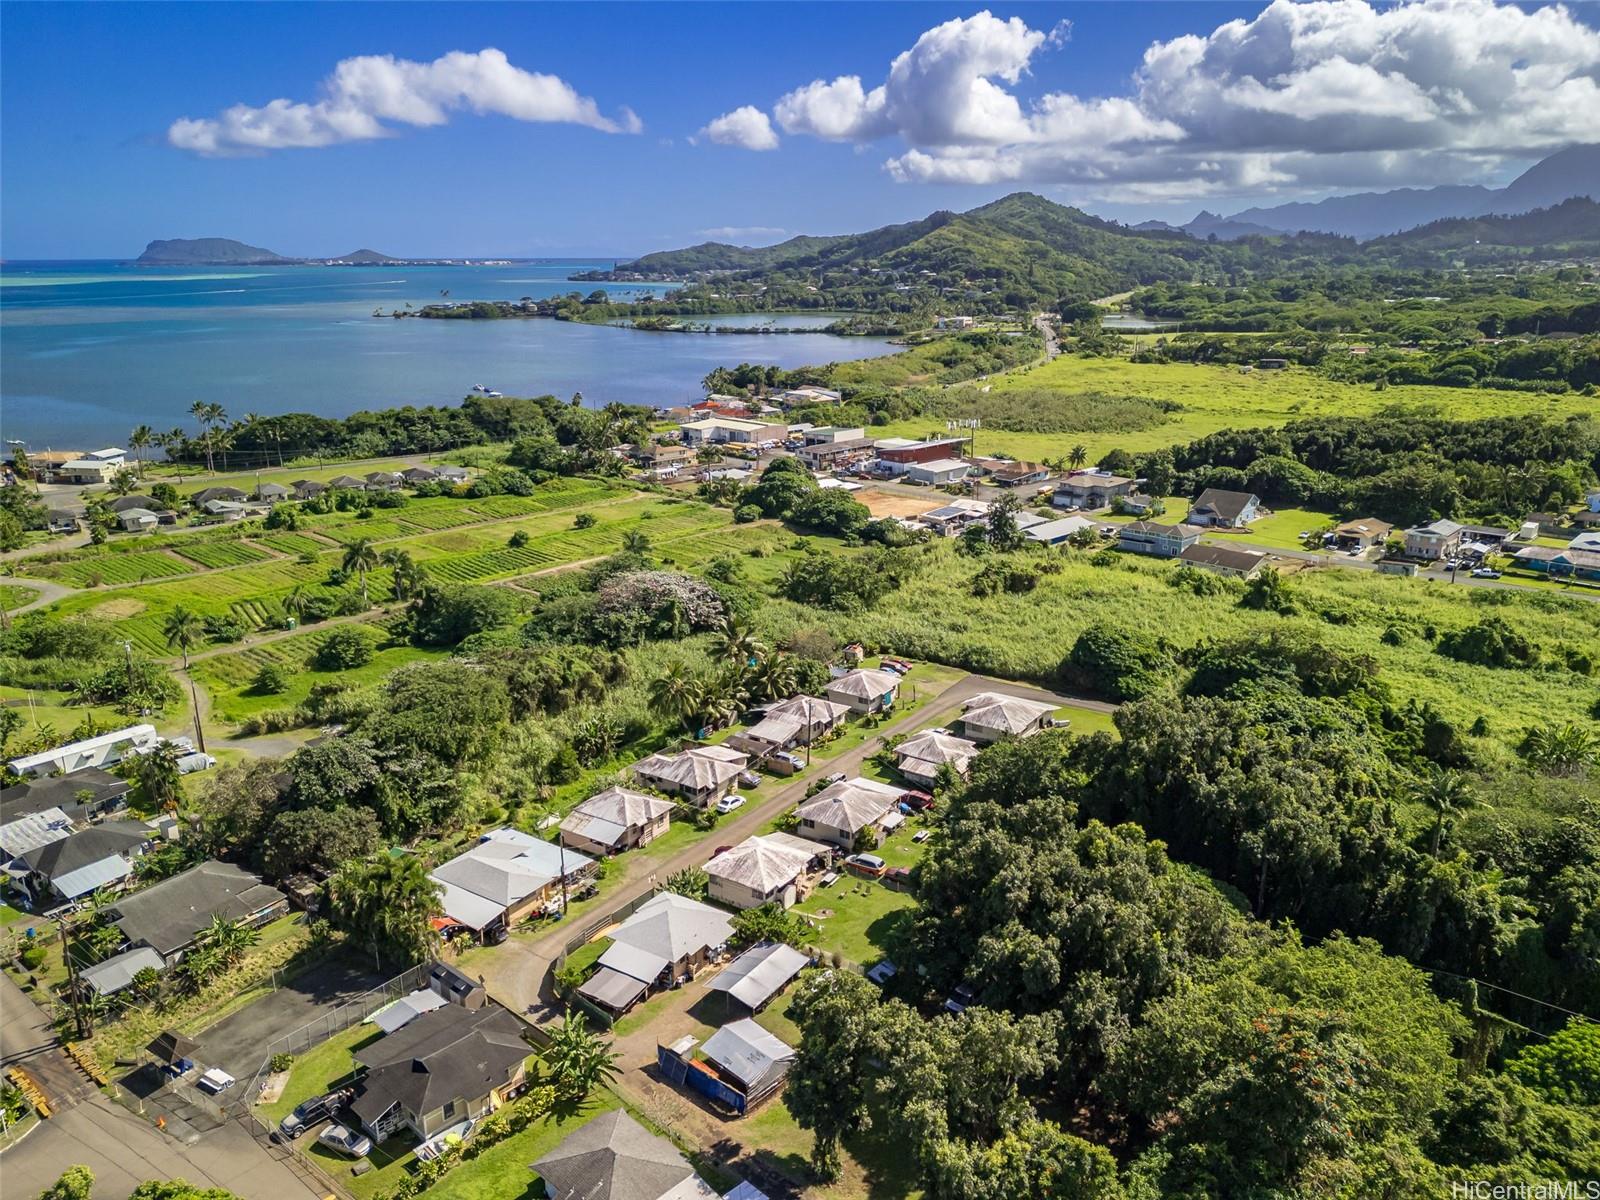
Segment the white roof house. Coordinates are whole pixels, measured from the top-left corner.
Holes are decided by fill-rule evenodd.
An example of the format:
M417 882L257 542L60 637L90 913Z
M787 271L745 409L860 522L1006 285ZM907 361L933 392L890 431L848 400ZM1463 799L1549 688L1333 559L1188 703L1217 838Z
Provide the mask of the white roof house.
M930 785L936 780L940 768L948 764L959 774L964 775L971 761L982 749L976 742L938 730L926 730L909 737L895 747L898 771L908 779L919 784Z
M87 459L108 462L122 463L126 458L127 451L121 448L110 447L86 453L83 457Z
M640 780L665 792L682 795L702 805L727 792L750 761L746 754L720 746L698 746L677 754L653 754L633 764L633 771Z
M479 844L437 868L429 877L443 886L443 910L456 921L478 930L502 917L513 921L527 901L540 899L565 876L569 880L584 873L595 861L580 853L511 829L498 829L484 835Z
M371 1019L385 1034L392 1033L408 1024L419 1016L442 1006L449 1002L444 996L430 988L421 988L397 1000L374 1013Z
M795 845L803 839L774 835L751 837L716 856L705 867L710 883L709 893L711 898L742 910L775 901L789 908L797 899L797 885L817 856L827 850L818 844L810 853Z
M709 443L755 443L767 438L781 438L785 431L783 427L772 423L733 417L711 416L688 422L680 426L684 443L691 445L701 445Z
M796 813L800 820L799 831L802 836L835 845L850 850L862 832L877 825L888 814L896 810L904 790L860 777L834 783L797 807Z
M7 858L16 858L32 850L69 836L72 830L73 820L59 807L50 807L36 812L20 816L0 826L0 854Z
M872 712L893 704L902 678L897 674L885 670L857 669L830 680L824 689L828 698L845 705L853 712Z
M1023 532L1032 541L1047 545L1054 545L1064 542L1077 533L1095 527L1095 522L1080 516L1070 516L1062 518L1043 521L1023 526Z
M660 797L616 787L606 790L580 803L559 825L564 838L600 846L614 847L636 843L648 831L669 816L674 805Z
M1029 700L1000 693L982 693L966 701L960 722L966 735L976 742L993 741L1006 736L1023 737L1044 728L1057 706L1051 703Z
M159 739L154 725L139 724L71 743L49 750L11 760L10 766L19 775L69 774L90 767L100 767L118 762L130 750L154 745Z
M654 954L665 962L677 964L692 959L726 943L732 934L732 924L727 913L702 902L670 892L662 892L640 907L610 934L613 942Z

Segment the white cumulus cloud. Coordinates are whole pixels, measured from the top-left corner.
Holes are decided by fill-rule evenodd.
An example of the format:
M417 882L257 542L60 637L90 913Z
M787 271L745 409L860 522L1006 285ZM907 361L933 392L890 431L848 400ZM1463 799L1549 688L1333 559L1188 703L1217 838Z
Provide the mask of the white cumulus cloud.
M321 86L321 98L310 102L275 99L259 107L238 103L212 118L179 118L168 128L168 140L173 146L207 156L246 154L286 148L306 148L390 136L396 125L423 127L446 124L455 111L500 115L521 121L577 124L610 133L638 133L643 125L630 108L621 108L615 117L604 116L596 104L559 77L517 68L496 48L473 52L453 51L426 63L381 54L342 59Z
M755 151L768 151L778 148L779 140L767 114L754 106L745 105L715 118L699 131L698 135L716 144L737 147Z
M1071 55L1094 48L1066 44L1064 29L1033 29L1021 18L1000 19L985 11L930 28L890 62L880 83L854 74L812 81L785 93L771 107L778 126L788 133L857 144L898 140L884 167L906 183L1067 183L1086 195L1121 199L1457 182L1485 178L1508 160L1524 160L1600 134L1600 33L1586 11L1557 5L1530 10L1498 0L1427 0L1386 6L1362 0L1272 0L1258 15L1149 45L1119 95L1085 96L1071 86Z

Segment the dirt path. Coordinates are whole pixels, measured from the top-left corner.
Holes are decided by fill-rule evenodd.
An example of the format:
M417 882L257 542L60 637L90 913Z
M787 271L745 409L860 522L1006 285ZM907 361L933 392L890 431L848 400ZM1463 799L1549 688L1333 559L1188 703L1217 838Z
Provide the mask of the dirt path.
M472 964L483 975L491 995L511 1009L543 1020L556 1014L546 1007L555 998L546 985L550 967L578 926L574 923L559 922L536 938L513 938ZM624 885L603 898L606 910L615 909L656 889L656 883L687 867L704 865L717 846L735 844L756 833L779 814L801 800L816 777L809 773L760 802L741 809L736 820L720 825L669 860L630 870ZM928 696L928 701L915 713L880 727L869 740L827 762L828 770L856 774L883 738L908 733L928 723L935 714L980 693L991 691L1082 706L1091 703L1034 688L969 674ZM1100 711L1113 711L1115 706L1092 703Z
M14 609L8 610L7 617L13 617L43 607L75 594L75 590L64 585L47 580L0 575L0 583L23 587L39 592L39 597Z

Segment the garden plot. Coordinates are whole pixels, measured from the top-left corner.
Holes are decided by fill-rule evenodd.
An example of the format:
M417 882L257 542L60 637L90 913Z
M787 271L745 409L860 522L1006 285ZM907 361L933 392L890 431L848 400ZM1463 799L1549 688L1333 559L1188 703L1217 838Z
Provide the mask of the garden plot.
M182 575L195 571L195 565L163 550L119 553L115 552L92 554L62 562L23 565L28 574L50 579L75 587L92 587L102 585L133 583Z
M271 557L266 551L242 541L227 541L187 543L173 546L173 552L206 568L219 569L259 562Z

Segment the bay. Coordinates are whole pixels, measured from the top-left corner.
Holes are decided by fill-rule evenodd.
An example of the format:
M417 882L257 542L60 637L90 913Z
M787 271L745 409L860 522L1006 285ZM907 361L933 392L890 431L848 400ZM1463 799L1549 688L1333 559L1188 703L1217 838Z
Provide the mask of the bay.
M603 289L621 301L667 290L664 285L569 282L571 273L611 267L611 260L547 260L496 266L137 268L110 261L9 262L0 267L0 434L35 448L119 445L137 423L163 430L192 424L187 411L196 400L221 403L232 417L303 410L333 417L390 406L457 403L477 384L511 395L582 393L585 403L676 404L700 398L699 380L715 366L757 361L787 367L877 356L896 350L885 339L845 338L814 331L828 319L817 314L717 318L717 324L749 324L750 334L657 333L549 320L398 320L373 314L449 300L513 300ZM779 336L755 332L765 325L806 330Z

